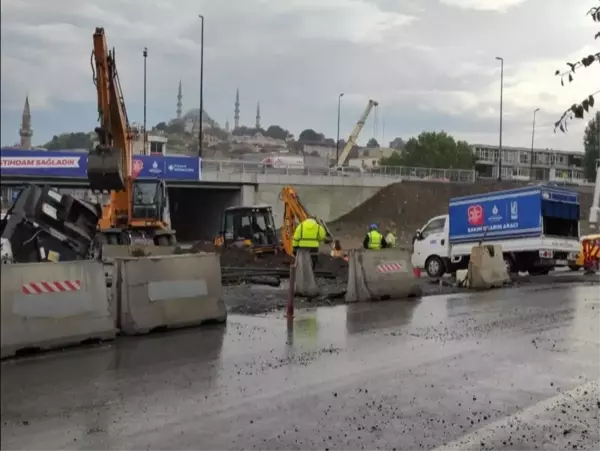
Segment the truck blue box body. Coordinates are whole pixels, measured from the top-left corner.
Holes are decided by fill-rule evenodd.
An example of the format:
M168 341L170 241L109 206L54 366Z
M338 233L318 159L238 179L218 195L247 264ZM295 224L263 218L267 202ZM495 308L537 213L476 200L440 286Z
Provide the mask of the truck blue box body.
M451 199L449 203L449 242L454 243L521 238L543 235L543 217L553 217L570 220L579 220L579 214L580 208L578 194L579 193L553 186L539 185L510 190L494 192Z

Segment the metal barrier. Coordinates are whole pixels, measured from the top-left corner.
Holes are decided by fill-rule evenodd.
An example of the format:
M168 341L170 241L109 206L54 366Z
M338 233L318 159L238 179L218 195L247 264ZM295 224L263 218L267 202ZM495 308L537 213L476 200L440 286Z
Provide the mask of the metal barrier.
M366 170L349 166L338 169L318 166L288 167L279 168L266 166L257 162L247 162L227 160L202 160L202 173L216 172L234 174L294 175L301 175L366 178L371 177L387 177L394 179L439 182L473 183L476 179L476 170L418 168L395 166L382 166Z
M75 261L60 263L35 263L2 265L2 279L0 300L1 306L1 358L12 356L21 350L32 349L48 349L70 345L78 344L87 340L116 338L116 331L109 307L104 271L102 263L90 261Z

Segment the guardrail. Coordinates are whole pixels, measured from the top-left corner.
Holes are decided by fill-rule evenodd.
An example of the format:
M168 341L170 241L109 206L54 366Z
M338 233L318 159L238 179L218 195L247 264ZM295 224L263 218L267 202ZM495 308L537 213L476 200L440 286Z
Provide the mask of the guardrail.
M269 167L259 163L224 160L202 160L201 172L219 172L235 174L241 174L306 175L340 177L388 177L393 179L422 180L445 182L474 183L476 179L476 172L472 170L448 169L420 168L393 166L385 166L364 170L354 167L344 167L339 169L314 166L306 166L301 168L293 167Z

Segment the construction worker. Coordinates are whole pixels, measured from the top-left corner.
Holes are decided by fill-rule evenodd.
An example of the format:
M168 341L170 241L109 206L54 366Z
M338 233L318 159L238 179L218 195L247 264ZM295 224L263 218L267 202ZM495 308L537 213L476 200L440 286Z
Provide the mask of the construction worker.
M319 245L327 239L327 233L324 227L317 222L314 217L309 217L297 226L294 232L293 242L294 256L298 249L309 249L311 254L311 258L313 269L316 265L318 260Z
M395 247L396 243L396 237L390 229L386 229L385 234L385 240L389 248Z
M367 233L363 241L363 248L371 250L377 250L388 247L387 243L384 236L379 232L377 224L371 224Z

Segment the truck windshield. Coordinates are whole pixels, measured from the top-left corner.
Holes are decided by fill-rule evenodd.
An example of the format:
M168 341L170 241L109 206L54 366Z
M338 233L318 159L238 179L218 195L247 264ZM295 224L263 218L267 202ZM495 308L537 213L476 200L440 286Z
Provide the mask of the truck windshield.
M546 236L573 238L579 238L579 226L580 208L579 204L556 202L545 200L542 203L543 230Z

